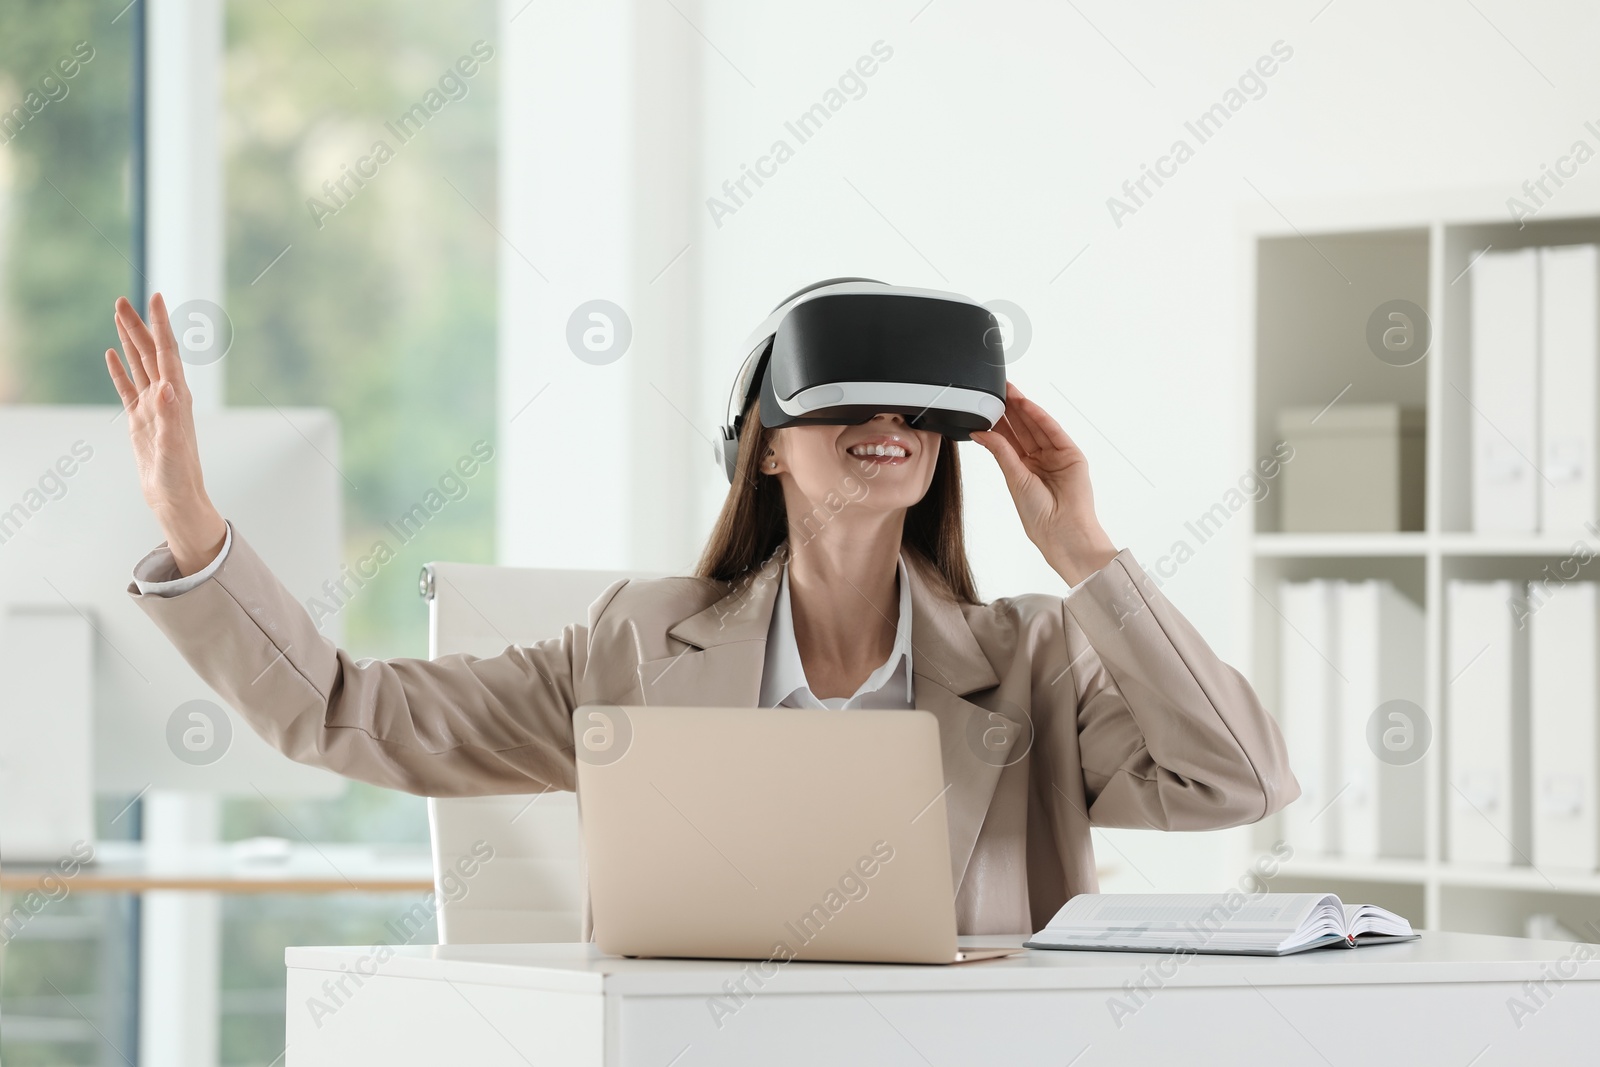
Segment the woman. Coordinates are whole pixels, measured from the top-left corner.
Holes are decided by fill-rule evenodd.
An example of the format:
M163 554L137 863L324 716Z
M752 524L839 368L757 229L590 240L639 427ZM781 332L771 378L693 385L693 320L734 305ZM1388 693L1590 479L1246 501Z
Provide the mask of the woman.
M1096 890L1090 826L1207 829L1257 821L1300 795L1277 728L1242 677L1222 662L1097 521L1085 457L1051 417L1009 383L999 429L971 435L998 462L1029 538L1071 591L979 602L964 553L956 444L886 412L863 423L762 427L757 402L747 404L732 487L695 576L614 583L562 635L489 658L356 660L319 634L309 615L209 502L203 483L190 400L163 298L154 296L148 326L125 299L114 314L128 368L108 349L107 368L126 409L143 492L167 540L138 563L130 591L200 675L267 739L292 758L383 786L437 797L575 788L573 710L584 704L923 708L940 720L959 932L1026 933L1040 928L1071 895Z

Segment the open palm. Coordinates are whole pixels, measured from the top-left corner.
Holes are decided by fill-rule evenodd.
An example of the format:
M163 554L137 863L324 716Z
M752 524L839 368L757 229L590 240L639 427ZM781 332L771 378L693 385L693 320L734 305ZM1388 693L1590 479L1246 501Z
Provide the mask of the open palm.
M148 326L125 297L115 302L115 324L127 363L126 371L114 348L105 350L106 367L128 416L130 438L144 498L166 533L176 561L185 574L204 565L220 546L226 529L205 492L194 424L192 398L185 380L182 361L163 297L158 292L150 300Z

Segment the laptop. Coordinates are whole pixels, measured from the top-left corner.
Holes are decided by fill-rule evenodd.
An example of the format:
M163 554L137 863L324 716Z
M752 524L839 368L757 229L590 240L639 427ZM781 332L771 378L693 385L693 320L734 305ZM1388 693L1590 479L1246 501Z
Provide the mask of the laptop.
M596 942L603 952L623 956L946 964L1018 954L1019 947L959 948L937 719L926 711L767 709L585 705L574 710L578 801Z

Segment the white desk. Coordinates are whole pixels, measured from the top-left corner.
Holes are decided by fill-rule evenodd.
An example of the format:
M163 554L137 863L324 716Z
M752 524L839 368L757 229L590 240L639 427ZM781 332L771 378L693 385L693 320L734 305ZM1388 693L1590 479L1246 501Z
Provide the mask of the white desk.
M1573 958L1578 946L1471 934L1426 933L1419 942L1315 952L1284 958L1197 956L1178 963L1154 954L1035 951L1021 957L946 967L794 963L784 966L718 1028L710 1006L741 973L741 964L721 961L631 960L603 957L590 945L404 946L374 969L370 948L288 948L287 1067L359 1063L649 1067L770 1064L985 1065L1072 1067L1136 1063L1209 1064L1412 1065L1593 1064L1596 1057L1593 1021L1600 1013L1600 964ZM1142 981L1149 992L1135 1012L1113 1017L1112 997L1133 1008L1126 984ZM1567 982L1546 984L1541 1006L1522 985L1554 976L1558 965ZM1507 1005L1512 997L1537 1010L1516 1020ZM341 979L349 995L328 996L323 983ZM359 963L366 976L360 986L345 975ZM311 997L333 1011L312 1017Z
M371 846L336 843L291 845L281 857L247 859L230 843L185 844L154 849L139 841L105 841L95 844L95 861L65 880L71 892L145 892L165 890L232 893L429 892L434 889L431 854L427 846ZM0 892L18 893L49 889L63 881L54 864L0 862Z

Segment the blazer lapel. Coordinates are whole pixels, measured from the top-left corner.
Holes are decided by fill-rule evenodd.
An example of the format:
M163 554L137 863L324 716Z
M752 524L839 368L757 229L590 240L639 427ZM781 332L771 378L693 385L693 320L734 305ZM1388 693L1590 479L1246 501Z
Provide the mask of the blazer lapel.
M638 669L639 703L662 706L758 706L764 668L766 639L787 549L786 543L773 552L767 562L731 585L726 594L705 608L669 627L668 635L691 646L674 656L640 662Z
M990 712L965 696L998 685L999 680L970 629L961 608L908 552L906 570L911 579L912 617L911 633L915 707L933 713L938 721L946 791L943 797L949 834L953 889L958 891L1001 771L1008 764L1010 744L1022 731L991 729ZM722 598L670 627L667 634L691 646L676 655L641 662L638 667L638 703L661 706L758 706L768 634L782 565L789 549L786 543L747 578L734 583Z
M999 680L968 625L960 605L922 571L920 561L907 554L907 572L911 577L913 611L912 646L915 708L932 712L938 720L946 791L944 798L949 834L953 889L958 892L1003 767L1010 763L1009 751L1021 730L992 730L987 709L963 698L970 694L997 686Z

